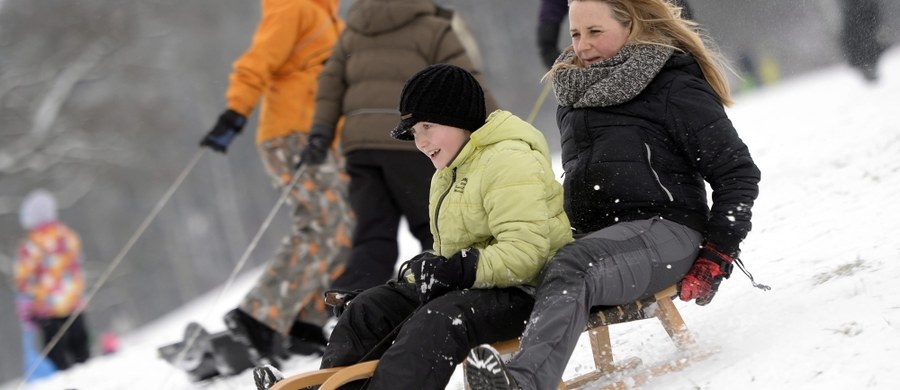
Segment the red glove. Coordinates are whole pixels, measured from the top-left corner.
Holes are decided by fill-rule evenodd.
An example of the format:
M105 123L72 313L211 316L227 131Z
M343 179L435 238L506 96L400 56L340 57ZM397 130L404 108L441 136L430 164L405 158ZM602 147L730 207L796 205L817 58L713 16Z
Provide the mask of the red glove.
M710 243L706 243L700 252L698 257L691 268L679 284L679 296L682 301L688 301L695 299L696 304L703 306L711 302L722 280L729 277L733 266L734 258L721 252Z

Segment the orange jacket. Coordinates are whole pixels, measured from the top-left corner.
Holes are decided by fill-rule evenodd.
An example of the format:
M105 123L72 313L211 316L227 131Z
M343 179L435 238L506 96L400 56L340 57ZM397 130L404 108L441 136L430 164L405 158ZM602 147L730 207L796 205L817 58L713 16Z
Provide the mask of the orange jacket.
M275 138L298 132L308 133L311 124L317 87L317 77L344 25L337 15L339 0L261 0L262 17L248 50L234 62L226 97L228 108L249 117L261 97L262 101L256 138L257 144Z

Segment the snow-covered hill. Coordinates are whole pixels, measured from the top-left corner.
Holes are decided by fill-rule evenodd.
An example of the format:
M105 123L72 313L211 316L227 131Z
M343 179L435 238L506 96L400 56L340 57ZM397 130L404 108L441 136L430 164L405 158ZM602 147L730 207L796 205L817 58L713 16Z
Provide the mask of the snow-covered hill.
M722 286L711 306L676 303L687 324L702 345L719 353L680 372L659 377L644 389L761 389L784 388L847 389L851 388L900 389L900 282L900 141L900 49L887 53L881 64L882 80L872 86L847 67L836 67L783 82L777 86L740 96L729 114L763 172L760 196L754 210L754 229L743 245L743 259L757 280L773 287L768 293L756 289L738 272ZM94 358L87 364L20 388L35 390L73 388L87 390L124 389L253 388L250 371L236 377L199 384L189 382L184 374L156 358L155 347L179 339L185 324L197 319L213 330L222 329L221 314L236 304L254 278L249 274L220 297L218 290L123 338L124 349L115 355ZM651 320L611 327L614 353L641 356L645 362L666 359L674 351L661 327ZM571 361L567 376L587 370L592 363L585 341ZM317 359L296 358L284 366L287 374L317 368ZM419 250L411 237L403 237L405 257ZM448 389L464 388L458 371ZM18 383L8 383L1 390L17 388Z

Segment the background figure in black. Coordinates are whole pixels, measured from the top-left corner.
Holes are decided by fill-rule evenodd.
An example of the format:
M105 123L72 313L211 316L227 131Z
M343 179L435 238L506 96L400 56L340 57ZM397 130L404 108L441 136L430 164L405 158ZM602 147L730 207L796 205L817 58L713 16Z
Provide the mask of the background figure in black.
M552 67L555 61L561 52L558 46L561 25L568 15L568 0L542 0L539 13L537 32L537 42L539 50L539 54L545 66L548 68ZM682 18L694 20L692 11L686 0L671 0L670 2L675 5L682 8Z
M866 80L871 82L877 80L877 62L882 52L886 49L885 45L878 41L877 35L881 17L879 6L876 0L843 0L841 4L843 17L843 25L841 35L841 46L850 65L859 69Z
M567 0L542 0L539 14L537 32L537 42L540 56L544 64L547 68L551 68L561 51L558 46L561 24L568 14Z

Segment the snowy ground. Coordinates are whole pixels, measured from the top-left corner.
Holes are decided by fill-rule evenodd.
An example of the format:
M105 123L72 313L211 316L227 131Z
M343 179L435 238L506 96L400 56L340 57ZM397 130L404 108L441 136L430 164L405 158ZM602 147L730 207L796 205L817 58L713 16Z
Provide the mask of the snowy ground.
M741 96L729 114L763 172L761 194L754 210L754 229L743 245L743 259L757 280L773 287L768 293L755 289L738 270L724 285L710 306L676 303L683 317L702 345L719 353L682 371L654 379L644 389L747 389L798 388L833 389L863 388L900 389L900 282L900 240L893 235L900 234L900 71L900 50L894 49L881 62L882 78L877 85L868 85L847 67L836 67L783 82L778 86ZM198 384L189 382L184 374L156 358L156 346L179 339L186 322L198 320L212 330L222 330L221 314L237 302L253 280L253 275L243 278L218 299L218 290L123 338L125 348L117 354L100 358L48 379L22 386L17 382L0 385L0 389L186 389L191 388L244 389L253 388L250 371L235 377ZM638 355L646 362L666 360L674 350L660 326L652 320L612 326L613 351L620 356ZM566 377L588 370L592 364L586 341L571 360ZM316 368L317 359L297 358L285 364L285 372L294 373ZM412 238L403 237L405 257L418 250ZM448 389L464 388L458 371Z

